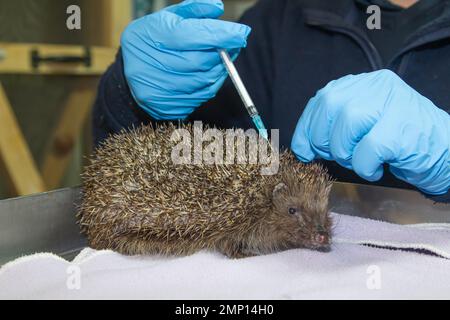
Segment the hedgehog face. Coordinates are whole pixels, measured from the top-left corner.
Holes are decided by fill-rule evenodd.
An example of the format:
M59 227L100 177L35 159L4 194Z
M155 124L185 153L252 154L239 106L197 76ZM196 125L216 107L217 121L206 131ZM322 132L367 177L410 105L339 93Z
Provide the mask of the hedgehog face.
M295 247L301 247L326 252L330 251L331 241L332 222L328 208L328 195L314 194L309 191L294 184L287 184L281 183L275 187L274 192L273 199L275 218L282 222L280 227L286 242L290 243ZM325 198L317 199L323 196Z

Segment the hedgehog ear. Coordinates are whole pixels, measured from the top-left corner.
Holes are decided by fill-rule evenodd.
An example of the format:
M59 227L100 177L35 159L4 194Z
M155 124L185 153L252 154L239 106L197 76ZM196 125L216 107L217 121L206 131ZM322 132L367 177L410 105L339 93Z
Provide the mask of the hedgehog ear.
M285 183L279 183L274 187L273 194L273 198L275 198L281 194L282 192L287 191L287 187Z

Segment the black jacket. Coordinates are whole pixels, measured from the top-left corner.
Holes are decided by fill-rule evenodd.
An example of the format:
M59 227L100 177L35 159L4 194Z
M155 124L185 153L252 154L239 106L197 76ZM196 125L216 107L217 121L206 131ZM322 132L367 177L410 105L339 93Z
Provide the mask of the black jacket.
M239 71L268 128L280 128L280 144L289 148L296 124L310 98L330 81L349 74L357 74L386 68L395 72L417 91L431 100L442 109L450 112L450 0L445 0L441 16L413 33L407 42L388 64L383 64L380 54L368 37L361 22L368 17L353 0L262 0L244 15L241 21L253 28L247 47L241 54L236 63ZM131 126L152 121L137 105L131 95L124 76L122 56L119 51L116 60L102 78L94 111L94 133L96 145L110 134ZM201 120L207 123L226 128L234 127L251 128L252 124L230 80L228 80L215 98L192 114L189 120ZM352 172L332 162L324 162L331 174L338 180L359 183L367 183ZM385 175L378 185L414 188L394 177L385 169ZM437 201L450 202L450 191L447 195L433 198Z

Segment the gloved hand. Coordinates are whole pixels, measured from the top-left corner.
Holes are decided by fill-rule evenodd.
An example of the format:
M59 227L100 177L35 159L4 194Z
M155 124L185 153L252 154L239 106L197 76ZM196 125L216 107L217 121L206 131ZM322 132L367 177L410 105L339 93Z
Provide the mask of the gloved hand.
M318 157L336 161L341 165L356 172L361 177L370 181L379 180L383 174L383 163L389 163L391 171L396 177L418 187L421 191L433 195L445 194L450 189L450 115L436 106L409 86L394 73L386 69L370 73L347 76L331 82L311 99L298 123L292 142L292 150L302 162L309 162Z
M214 97L228 75L216 49L220 48L227 49L232 57L236 58L241 48L246 46L248 36L251 31L250 27L241 24L217 20L224 12L223 2L219 0L188 0L132 22L123 33L121 42L126 78L134 98L138 104L142 108L156 120L171 120L184 119L204 102Z

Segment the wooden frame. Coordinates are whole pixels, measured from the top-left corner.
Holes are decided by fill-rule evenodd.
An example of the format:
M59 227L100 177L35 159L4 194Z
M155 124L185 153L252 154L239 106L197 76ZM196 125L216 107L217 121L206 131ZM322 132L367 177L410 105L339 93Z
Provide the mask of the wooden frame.
M40 56L44 57L55 56L81 56L85 55L86 48L81 46L52 45L44 44L30 44L0 43L0 48L4 53L4 58L0 60L0 74L16 74L39 75L52 75L97 76L102 74L114 59L117 49L105 47L88 47L91 54L91 65L87 66L82 64L74 64L42 63L37 67L33 67L31 55L33 51L38 52Z
M61 116L57 125L52 134L47 147L43 164L41 168L42 176L48 189L54 189L58 187L69 163L77 139L89 114L96 95L95 85L90 81L78 81L78 84L73 89L66 102Z
M84 76L69 95L61 116L49 142L42 167L42 176L37 168L16 119L12 108L0 83L0 143L0 161L8 178L10 186L14 194L21 195L43 192L58 187L67 167L76 141L87 118L95 97L96 86L92 78L100 76L114 59L117 49L113 48L96 47L90 48L91 56L91 65L50 63L43 64L36 68L32 66L31 53L36 50L43 56L79 56L85 54L85 48L80 46L70 46L35 44L20 44L0 43L0 48L4 53L4 59L0 60L0 74L19 74L36 75L40 74L52 76L63 75Z
M92 47L23 43L0 43L0 74L46 75L50 76L65 75L81 77L69 95L59 120L49 140L41 172L37 168L33 158L15 117L12 107L0 82L0 165L4 170L12 191L17 195L25 195L42 192L58 187L72 155L74 146L87 119L96 94L96 80L114 60L120 40L120 34L132 18L132 9L131 0L99 0L91 3L105 17L100 23L101 42L99 47ZM89 63L61 63L56 61L34 64L32 58L33 52L38 53L39 57L45 58L58 57L82 57L89 51Z
M106 19L103 19L103 26L102 45L106 46L117 47L120 45L120 40L122 32L132 19L132 5L131 1L127 0L98 0L101 6L102 11L105 15Z
M17 121L13 112L2 85L0 83L0 161L7 177L10 186L15 193L19 195L25 195L45 191L45 186L35 164L22 133L17 124Z

